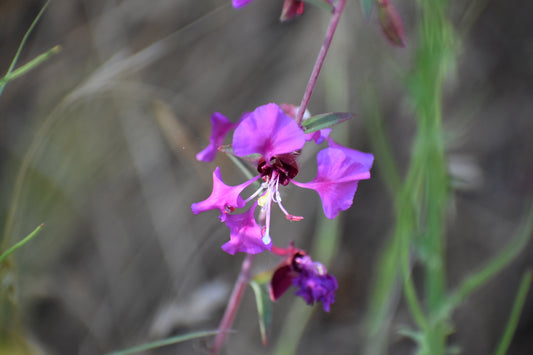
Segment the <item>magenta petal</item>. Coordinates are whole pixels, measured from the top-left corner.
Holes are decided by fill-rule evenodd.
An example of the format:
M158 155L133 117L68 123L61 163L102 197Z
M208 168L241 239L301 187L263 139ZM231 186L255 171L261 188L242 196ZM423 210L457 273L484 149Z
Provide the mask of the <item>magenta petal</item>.
M219 166L213 171L213 189L211 195L206 200L192 204L191 208L194 214L196 214L214 209L219 209L223 216L228 213L233 211L236 208L241 208L245 205L244 200L240 197L240 193L249 185L259 178L259 175L249 180L242 184L235 186L227 186L222 180Z
M234 8L238 8L242 7L246 5L252 1L254 0L232 0L232 4Z
M211 115L212 130L210 138L210 144L203 150L196 155L196 159L200 161L208 162L212 161L215 157L219 147L221 146L227 133L237 125L231 122L223 115L220 113L216 112Z
M307 183L300 183L293 180L292 182L298 186L309 189L314 189L319 195L322 201L324 213L328 218L332 219L336 217L340 211L343 211L351 207L357 187L358 181L370 178L370 170L373 160L372 154L364 153L337 145L322 150L317 155L318 170L315 179Z
M306 134L305 136L306 136L305 140L308 141L314 140L316 144L320 144L328 137L332 130L331 128L324 128L324 129L310 133Z
M295 121L284 113L278 105L272 103L258 107L250 114L242 119L236 128L233 137L233 151L238 156L245 156L253 154L259 154L263 156L268 163L273 156L280 154L289 153L301 149L305 143L305 134Z
M367 170L370 170L373 164L374 158L373 154L363 152L342 146L331 139L331 138L327 137L329 147L339 149L343 151L351 160L359 162L367 168Z
M250 254L255 254L260 253L266 250L270 250L272 246L272 242L269 236L262 236L262 229L255 220L254 212L257 204L254 204L248 211L242 214L227 215L225 221L226 225L230 228L230 241L222 245L222 249L233 256L237 252L242 252Z

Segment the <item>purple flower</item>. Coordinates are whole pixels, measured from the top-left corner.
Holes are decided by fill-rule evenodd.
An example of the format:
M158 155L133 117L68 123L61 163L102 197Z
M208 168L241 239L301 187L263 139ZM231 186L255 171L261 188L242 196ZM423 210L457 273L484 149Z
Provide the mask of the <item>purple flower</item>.
M196 155L197 160L206 162L210 162L214 159L219 147L221 146L227 133L237 125L231 122L223 115L220 113L216 112L211 116L212 131L210 139L210 144L203 150Z
M226 253L233 255L237 252L241 252L251 254L257 254L272 248L272 240L268 234L264 234L262 229L255 220L254 214L257 204L255 203L247 212L239 214L227 215L225 221L231 232L230 237L230 241L221 246Z
M335 292L338 288L338 284L336 278L328 273L325 267L320 263L312 261L307 255L295 260L296 264L295 268L299 267L301 269L297 277L292 280L294 286L298 288L296 295L301 297L305 300L307 304L312 305L316 302L322 302L323 308L326 312L330 312L330 306L335 300Z
M295 248L291 245L288 249L282 249L273 247L272 251L281 254L287 255L284 261L275 270L272 277L270 287L270 296L273 301L279 299L286 291L292 285L298 289L295 294L303 298L307 304L312 305L316 302L322 302L324 310L330 312L330 306L335 300L335 292L338 288L338 284L336 278L328 273L324 265L318 262L313 262L311 258L302 250Z
M336 217L340 211L344 211L352 205L358 181L369 178L373 159L372 155L344 147L327 138L330 129L326 129L306 135L301 127L276 104L271 103L257 108L252 112L244 114L237 124L233 136L232 145L233 153L254 163L259 174L251 179L237 186L228 186L222 181L219 168L213 174L213 191L207 199L192 205L193 213L198 213L217 208L221 213L220 220L230 227L232 235L233 245L241 245L236 233L247 233L251 230L260 231L265 238L270 239L270 226L271 206L276 203L288 219L296 222L304 217L289 214L282 203L280 188L292 182L299 187L316 190L322 201L325 215L331 219ZM317 154L318 170L315 179L307 183L293 181L299 171L297 159L306 141L314 140L318 142L328 139L329 146ZM249 213L244 217L230 217L236 208L243 208L247 203L257 197L257 205L261 208L260 221L256 228L246 229L243 227L251 228L251 220L255 221L253 213ZM244 189L260 178L262 182L258 189L245 200L240 196ZM228 252L235 250L240 251L251 250L254 254L257 250L247 246L240 249L228 246ZM213 128L216 137L225 135L228 131ZM212 146L218 145L216 139L212 139ZM220 119L213 120L213 124L220 124ZM240 222L243 228L237 228Z

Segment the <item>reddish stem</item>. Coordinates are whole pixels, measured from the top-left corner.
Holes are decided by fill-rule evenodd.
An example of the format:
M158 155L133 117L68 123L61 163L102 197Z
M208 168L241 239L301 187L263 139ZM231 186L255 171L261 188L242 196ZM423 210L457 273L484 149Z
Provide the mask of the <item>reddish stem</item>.
M332 16L327 31L326 36L323 43L317 58L303 97L295 120L298 125L301 125L305 111L309 103L313 91L329 48L334 35L342 12L346 2L346 0L339 0L337 5L334 6Z
M236 282L223 317L219 325L218 332L211 353L213 355L218 354L226 339L228 333L231 327L243 297L245 289L250 279L251 269L254 255L248 254L247 255L243 262L240 273Z

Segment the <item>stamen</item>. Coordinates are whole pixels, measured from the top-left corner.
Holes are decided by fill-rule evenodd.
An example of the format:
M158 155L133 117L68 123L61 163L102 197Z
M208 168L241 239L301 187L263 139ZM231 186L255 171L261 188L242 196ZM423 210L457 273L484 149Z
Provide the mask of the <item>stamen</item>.
M257 190L249 197L244 201L245 203L245 204L252 200L253 199L258 195L263 192L267 185L265 184L267 183L262 183L259 189Z
M262 207L266 204L271 200L270 191L270 187L262 196L258 198L258 205Z
M304 217L302 216L297 216L289 214L281 202L281 197L278 202L277 200L277 203L279 207L285 215L288 220L295 221L300 221L304 219Z

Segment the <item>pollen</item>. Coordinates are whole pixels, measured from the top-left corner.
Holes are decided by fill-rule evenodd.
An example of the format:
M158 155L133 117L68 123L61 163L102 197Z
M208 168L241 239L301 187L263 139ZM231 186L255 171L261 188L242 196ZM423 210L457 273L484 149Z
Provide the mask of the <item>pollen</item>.
M270 198L270 190L268 190L260 197L259 197L257 201L259 206L263 207L269 200Z

